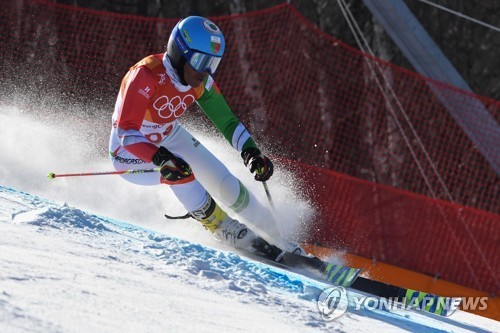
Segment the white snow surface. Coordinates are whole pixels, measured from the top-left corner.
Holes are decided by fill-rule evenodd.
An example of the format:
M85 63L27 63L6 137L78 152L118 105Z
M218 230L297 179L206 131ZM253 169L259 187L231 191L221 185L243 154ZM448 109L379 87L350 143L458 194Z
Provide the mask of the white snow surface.
M91 129L99 126L89 120L84 124L61 120L55 123L13 107L0 107L0 295L0 332L289 332L500 332L499 322L460 311L446 318L414 311L355 310L351 303L346 314L332 321L324 321L316 305L317 296L328 285L247 259L218 243L197 223L190 221L164 222L163 214L184 214L183 209L166 187L144 188L131 185L115 176L88 177L47 180L47 172L77 172L110 170L110 164L102 154L97 154ZM269 183L282 229L293 237L299 235L313 209L294 184L293 178L278 167L275 176ZM253 181L236 154L220 138L212 138L198 131L197 137L223 160L254 193L260 193L265 200L260 184Z
M5 187L0 188L0 332L248 332L366 332L379 331L458 332L465 331L484 332L499 326L497 322L462 312L457 312L448 319L413 311L348 310L345 315L331 322L323 321L316 305L317 296L326 285L301 276L249 260L230 251L219 250L187 241L124 222L86 212L67 205L60 205L50 201Z

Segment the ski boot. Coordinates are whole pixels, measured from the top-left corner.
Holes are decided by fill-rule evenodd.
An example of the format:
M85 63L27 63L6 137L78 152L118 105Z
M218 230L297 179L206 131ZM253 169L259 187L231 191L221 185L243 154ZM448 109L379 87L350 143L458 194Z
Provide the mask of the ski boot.
M270 247L271 245L258 236L244 224L228 216L226 212L212 199L210 195L207 195L207 201L201 209L189 213L192 217L199 221L207 230L211 231L216 238L224 243L233 247L252 252L258 251L267 254L267 250L271 256L277 251L272 248L266 248L265 245Z

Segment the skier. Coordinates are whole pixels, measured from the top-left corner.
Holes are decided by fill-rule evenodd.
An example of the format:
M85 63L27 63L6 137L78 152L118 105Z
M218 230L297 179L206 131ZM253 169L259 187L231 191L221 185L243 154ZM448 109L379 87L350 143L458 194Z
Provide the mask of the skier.
M305 255L304 250L295 242L283 239L269 209L262 205L228 169L181 125L177 120L192 103L196 102L232 146L240 153L244 163L257 181L266 181L273 175L273 163L261 152L245 127L235 116L226 102L212 77L221 61L225 48L225 41L221 30L211 21L202 17L190 16L178 22L171 32L165 53L147 56L132 67L123 78L113 114L110 141L110 155L116 170L127 170L133 164L144 168L161 167L160 175L153 173L122 176L128 181L142 185L168 184L190 215L223 242L232 246L252 251L269 252L269 244L244 224L230 217L215 201L214 197L258 229L260 234L265 233L274 244L288 251Z

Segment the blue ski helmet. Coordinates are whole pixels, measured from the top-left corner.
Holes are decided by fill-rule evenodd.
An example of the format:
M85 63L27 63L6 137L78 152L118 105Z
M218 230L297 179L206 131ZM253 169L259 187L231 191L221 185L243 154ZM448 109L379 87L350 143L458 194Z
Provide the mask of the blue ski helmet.
M194 69L199 72L208 71L211 75L215 72L222 58L225 48L225 42L223 34L216 24L205 18L197 16L189 16L176 24L170 35L167 47L167 53L174 68L181 72L185 61Z

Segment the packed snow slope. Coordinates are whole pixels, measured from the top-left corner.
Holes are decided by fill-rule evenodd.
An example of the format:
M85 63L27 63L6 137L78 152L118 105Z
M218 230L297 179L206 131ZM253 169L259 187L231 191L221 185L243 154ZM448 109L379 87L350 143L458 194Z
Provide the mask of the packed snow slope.
M131 185L116 176L87 177L50 180L46 179L47 172L64 173L110 170L110 164L106 157L104 126L99 119L85 116L75 108L63 114L46 111L35 113L12 107L0 107L0 332L299 332L402 332L477 332L500 331L498 322L459 311L449 318L442 318L413 311L354 310L351 305L345 315L331 322L324 321L317 308L316 299L325 285L301 276L248 260L215 241L199 224L193 221L165 221L162 214L180 215L186 213L167 187L144 188ZM269 184L283 231L298 238L313 209L291 176L278 167ZM220 137L212 137L199 130L196 137L211 149L257 195L266 200L261 184L254 182L237 155Z
M317 308L316 299L325 285L298 275L251 261L230 251L216 249L163 234L124 222L86 212L77 208L59 204L2 186L0 192L0 332L272 332L391 332L477 332L500 331L500 325L496 322L464 312L457 312L448 319L413 311L348 310L341 318L328 322L323 320Z

